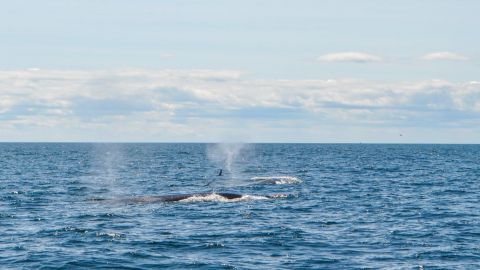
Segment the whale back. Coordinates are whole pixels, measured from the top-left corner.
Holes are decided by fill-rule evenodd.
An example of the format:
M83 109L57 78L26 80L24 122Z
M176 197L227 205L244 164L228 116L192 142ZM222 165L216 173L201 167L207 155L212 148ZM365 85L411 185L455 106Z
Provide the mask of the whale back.
M206 192L204 193L178 194L170 195L148 196L134 197L110 200L106 199L92 199L92 201L114 202L129 203L146 203L167 202L174 202L184 200L193 197L204 197L215 194L223 197L227 199L238 199L242 197L242 194L228 193L210 193Z

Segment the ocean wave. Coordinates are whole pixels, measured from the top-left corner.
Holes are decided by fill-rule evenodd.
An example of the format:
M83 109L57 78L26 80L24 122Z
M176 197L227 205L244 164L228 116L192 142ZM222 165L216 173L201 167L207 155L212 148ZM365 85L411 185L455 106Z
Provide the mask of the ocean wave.
M258 183L267 184L275 184L279 185L286 184L293 184L302 183L302 180L296 177L292 176L259 176L255 177L251 177L253 178L249 179Z

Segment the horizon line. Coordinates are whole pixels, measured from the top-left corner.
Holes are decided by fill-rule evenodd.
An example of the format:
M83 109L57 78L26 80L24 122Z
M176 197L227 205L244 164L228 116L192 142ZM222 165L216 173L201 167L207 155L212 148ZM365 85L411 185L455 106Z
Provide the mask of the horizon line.
M0 144L14 144L18 143L19 144L23 143L28 144L73 144L368 144L373 145L377 144L394 145L480 145L480 142L468 142L464 143L452 142L436 142L432 143L418 142L273 142L264 142L260 141L256 142L219 142L197 141L0 141Z

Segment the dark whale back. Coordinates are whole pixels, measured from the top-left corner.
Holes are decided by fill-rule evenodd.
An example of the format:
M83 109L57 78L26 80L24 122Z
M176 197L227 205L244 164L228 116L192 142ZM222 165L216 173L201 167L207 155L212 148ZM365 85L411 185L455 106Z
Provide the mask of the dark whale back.
M203 197L215 194L223 197L227 199L238 199L242 197L242 194L228 193L208 193L207 192L203 193L179 194L173 195L147 196L125 198L109 200L105 199L92 199L92 201L114 202L127 203L146 203L167 202L174 202L179 201L193 197L197 196L198 197Z
M194 193L190 194L184 194L174 195L154 196L150 196L160 201L167 201L165 202L172 201L178 201L190 198L195 196L202 197L211 195L215 194L223 197L227 199L238 199L242 197L242 195L241 194L229 193Z
M232 193L216 193L219 195L228 199L238 199L242 197L244 195Z

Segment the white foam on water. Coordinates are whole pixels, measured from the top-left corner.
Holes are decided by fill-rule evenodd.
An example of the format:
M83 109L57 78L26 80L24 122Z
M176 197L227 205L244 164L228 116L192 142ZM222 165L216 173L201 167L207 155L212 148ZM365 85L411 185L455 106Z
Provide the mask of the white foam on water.
M283 184L293 184L302 183L302 180L296 177L292 176L260 176L258 177L252 177L251 180L258 182L268 182L274 184L282 185Z
M182 202L208 202L212 201L225 202L236 202L243 201L258 200L262 200L269 199L268 197L255 195L242 195L240 198L230 199L215 193L210 194L200 195L195 195L179 201Z
M290 196L287 194L273 194L268 196L270 197L268 198L287 198Z
M113 238L118 238L122 237L122 234L113 232L98 232L97 231L96 236L101 237L101 236L105 236Z

